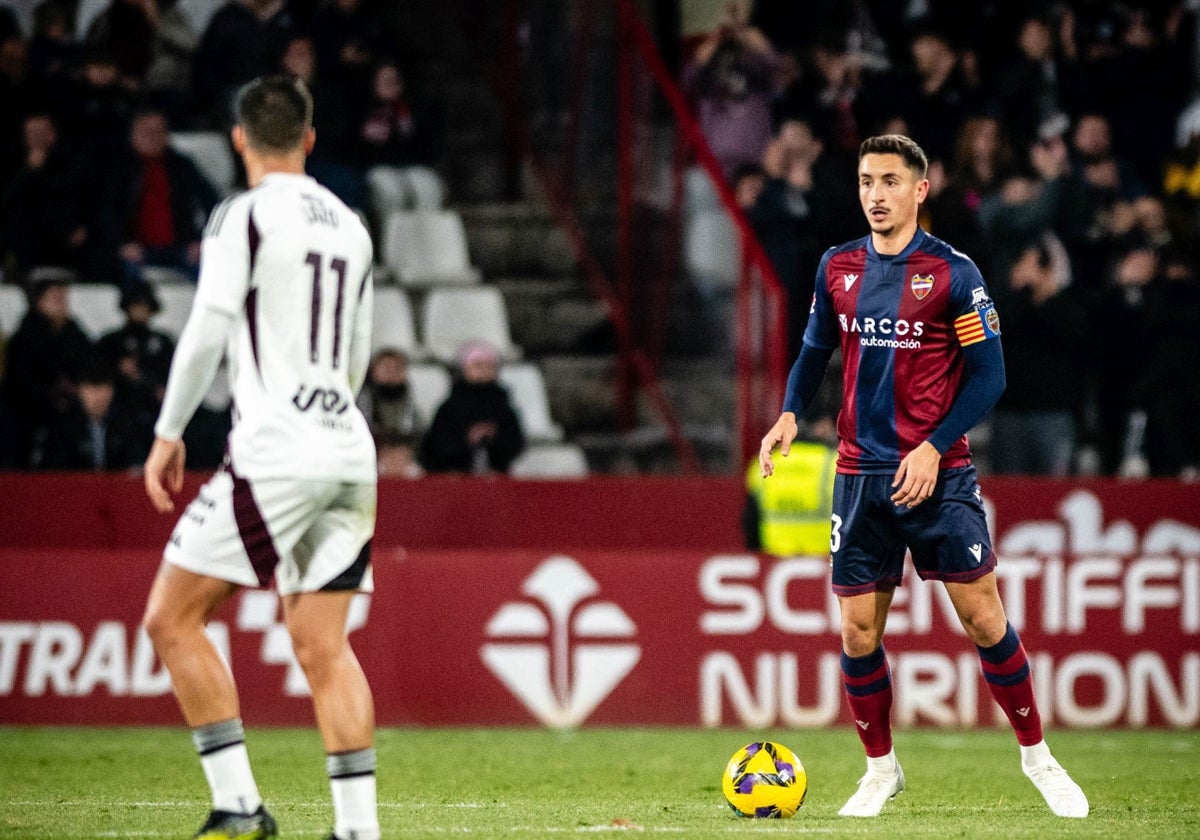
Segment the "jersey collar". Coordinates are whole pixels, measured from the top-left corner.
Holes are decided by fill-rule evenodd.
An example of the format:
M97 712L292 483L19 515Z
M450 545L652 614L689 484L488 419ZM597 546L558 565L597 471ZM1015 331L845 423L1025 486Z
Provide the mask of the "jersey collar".
M868 254L873 258L885 262L889 262L907 259L913 252L919 248L928 235L919 224L915 234L902 251L894 255L881 255L875 250L872 237L868 234L867 241L867 248Z

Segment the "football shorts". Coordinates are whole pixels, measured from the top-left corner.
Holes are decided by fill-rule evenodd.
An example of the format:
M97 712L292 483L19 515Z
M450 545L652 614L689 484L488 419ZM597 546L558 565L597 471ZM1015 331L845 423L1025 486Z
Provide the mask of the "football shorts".
M273 575L280 595L303 592L351 590L369 592L374 588L368 554L376 516L376 486L372 484L286 479L248 480L223 469L214 474L183 512L164 551L164 560L189 571L249 587L268 587Z
M963 582L978 579L994 569L996 561L991 544L975 468L969 465L941 471L933 495L915 507L897 507L890 497L894 494L893 475L836 475L834 488L831 544L833 592L847 596L896 587L902 583L905 553L910 550L914 567L921 579Z

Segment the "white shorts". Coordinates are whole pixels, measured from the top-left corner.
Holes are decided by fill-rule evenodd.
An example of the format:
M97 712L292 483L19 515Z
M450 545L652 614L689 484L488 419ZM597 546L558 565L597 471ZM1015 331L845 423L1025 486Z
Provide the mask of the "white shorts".
M376 485L326 481L279 479L249 481L222 468L206 483L181 515L164 552L164 560L186 570L249 587L268 587L273 574L280 595L321 591L373 591L369 552L376 516Z

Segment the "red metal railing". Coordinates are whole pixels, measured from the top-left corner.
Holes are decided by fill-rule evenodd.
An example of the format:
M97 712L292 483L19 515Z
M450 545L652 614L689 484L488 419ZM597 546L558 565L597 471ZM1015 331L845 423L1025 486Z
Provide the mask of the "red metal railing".
M685 472L698 471L699 459L658 379L670 316L672 285L682 266L681 248L684 219L684 172L694 165L702 170L736 229L740 255L736 289L734 358L737 381L737 444L733 469L739 472L757 449L759 437L778 416L786 374L786 307L783 289L704 136L675 77L666 66L633 1L565 3L568 32L556 33L573 46L567 67L558 68L569 90L560 144L552 148L531 127L528 75L554 73L554 67L522 68L524 1L508 0L501 29L507 42L493 79L505 103L510 140L537 177L556 222L565 233L593 294L605 304L616 335L618 412L623 430L633 428L638 393L647 399L662 422ZM609 175L603 164L590 159L580 169L581 143L611 131L614 159L610 210L615 210L613 244L596 236L582 182ZM661 165L670 171L666 206L647 211L647 204L664 204L645 183ZM589 85L589 66L610 59L611 78L600 72L602 82ZM671 152L663 156L653 140L665 130L672 134ZM605 39L599 33L612 35L613 55L601 54ZM610 114L604 107L610 94L616 100Z

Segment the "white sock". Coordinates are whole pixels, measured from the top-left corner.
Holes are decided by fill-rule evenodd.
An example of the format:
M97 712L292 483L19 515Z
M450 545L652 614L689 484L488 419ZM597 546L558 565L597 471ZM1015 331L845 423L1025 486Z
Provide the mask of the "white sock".
M1023 765L1030 768L1047 763L1048 761L1052 760L1052 756L1046 742L1043 740L1032 746L1020 746L1021 757Z
M214 809L240 813L251 813L258 809L262 801L252 773L244 740L244 732L241 720L236 718L199 727L192 731L193 742L200 756L201 763L212 793Z
M342 840L380 840L380 829L378 824L374 749L370 748L353 752L329 755L327 760L335 817L334 835Z
M888 754L878 757L867 757L867 762L868 772L872 772L884 774L894 774L898 766L898 761L893 747Z

